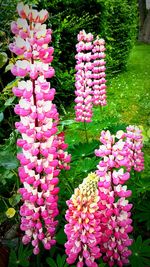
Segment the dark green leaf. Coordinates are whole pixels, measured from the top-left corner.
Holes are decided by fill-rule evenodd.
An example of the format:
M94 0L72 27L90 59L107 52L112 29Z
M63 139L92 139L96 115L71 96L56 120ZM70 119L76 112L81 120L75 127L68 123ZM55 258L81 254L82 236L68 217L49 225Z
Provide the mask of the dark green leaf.
M3 121L4 117L4 115L2 111L0 114L0 122Z
M2 68L6 63L8 59L7 54L3 52L0 52L0 68Z
M18 161L15 156L14 156L12 152L8 151L0 151L0 160L1 158L0 162L0 166L5 167L3 168L10 169L8 170L14 169L18 167Z
M94 142L86 143L80 143L76 145L73 146L73 148L69 149L69 153L72 155L72 160L75 160L79 158L79 159L82 158L89 156L95 155L94 152L95 149L98 148L99 142L97 141L92 141Z
M21 242L19 247L18 254L18 260L20 265L24 267L28 267L30 263L29 262L29 258L31 255L33 251L32 250L31 248L29 251L28 247L26 247L24 248L22 243Z
M6 213L0 213L0 224L4 222L6 219L7 221L7 218L5 214Z
M50 257L46 259L47 264L51 267L57 267L56 263L55 262L52 258L50 258Z
M64 244L66 241L66 236L63 229L62 227L56 235L56 239L58 244L64 245Z
M14 96L12 97L9 98L9 100L8 98L4 104L6 107L11 106L16 97Z
M15 251L12 249L11 249L9 257L9 260L8 267L17 267L18 266L17 257Z
M150 266L150 248L149 244L150 240L149 239L143 242L142 241L142 237L140 236L138 236L137 240L134 241L131 247L132 253L132 255L130 257L130 262L132 267L146 267ZM147 264L149 265L145 265L145 262L149 263Z
M62 259L59 253L57 256L57 260L56 258L57 262L57 265L61 267L63 266L62 263Z
M86 175L90 172L93 171L95 171L97 165L99 161L99 160L95 158L97 157L92 157L94 158L86 158L82 160L78 163L77 170L78 173L84 173L86 177Z
M64 254L62 257L62 267L67 264L67 267L68 265L69 264L65 263L67 256Z
M10 205L14 207L16 205L20 202L21 196L21 195L17 193L18 194L14 194L10 199L9 197L9 201Z

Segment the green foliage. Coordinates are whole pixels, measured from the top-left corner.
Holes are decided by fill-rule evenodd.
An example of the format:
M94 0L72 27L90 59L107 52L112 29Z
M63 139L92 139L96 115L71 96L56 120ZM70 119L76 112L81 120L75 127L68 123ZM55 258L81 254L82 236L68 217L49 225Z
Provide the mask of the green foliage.
M7 54L3 52L1 52L0 55L0 68L2 68L6 63L8 59Z
M136 220L140 223L145 223L146 225L146 226L148 232L150 229L150 200L147 199L147 201L141 201L143 202L139 204L136 208L135 217L134 215L135 220Z
M20 243L17 254L16 251L13 249L11 249L9 257L9 260L8 267L17 267L19 266L26 267L30 266L29 257L30 257L32 253L32 249L28 250L30 249L27 247L23 247L22 243Z
M136 35L137 19L137 4L135 0L130 1L126 0L107 0L105 1L101 0L97 0L103 7L101 15L101 34L106 41L107 54L107 66L110 70L115 72L124 69L126 66L130 51L133 46L135 39Z
M144 241L142 241L142 237L141 236L137 236L139 237L134 242L131 247L132 253L131 257L130 258L130 263L132 267L146 267L150 266L150 239L148 239Z
M0 28L2 31L1 33L0 31L0 36L1 46L3 46L5 42L4 37L7 39L9 36L10 38L10 23L17 17L16 6L19 1L20 0L7 0L5 1L1 1L0 3L1 17L0 24Z
M68 267L69 266L66 262L66 255L64 255L61 257L59 253L57 256L56 262L51 258L50 257L46 259L47 264L51 267Z
M18 167L18 160L15 158L13 153L9 153L8 151L1 151L0 154L1 159L0 163L0 167L3 167L9 170L10 170L14 169Z
M6 192L10 190L9 186L13 186L15 180L17 184L18 182L18 176L17 171L18 163L19 163L17 159L16 158L17 149L16 146L17 135L16 131L13 131L8 139L6 139L4 144L2 145L0 145L0 155L1 159L0 164L0 184L4 184L3 185L7 184L8 188L6 187L2 187L0 190L4 190L4 192Z
M64 232L64 229L63 228L59 228L61 229L57 232L56 237L57 243L61 245L65 245L64 244L66 241L66 236Z
M4 118L4 115L2 111L0 114L0 121L1 123Z
M92 142L88 143L83 143L79 142L79 143L72 146L68 151L72 156L72 161L75 161L77 159L82 159L86 157L93 156L94 156L94 149L96 149L98 147L99 143L97 140L93 140Z
M18 193L16 193L12 195L9 199L9 204L13 207L17 205L20 201L21 199L21 195Z

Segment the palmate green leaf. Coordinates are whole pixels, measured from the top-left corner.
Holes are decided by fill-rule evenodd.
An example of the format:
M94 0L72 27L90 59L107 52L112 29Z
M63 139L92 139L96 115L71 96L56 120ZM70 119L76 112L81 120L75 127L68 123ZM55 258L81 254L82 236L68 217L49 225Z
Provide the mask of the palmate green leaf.
M84 173L85 175L85 176L90 172L95 171L97 165L99 161L100 160L95 157L91 158L86 158L82 160L78 163L77 172L80 173Z
M57 256L56 262L55 263L54 259L50 258L50 257L46 259L46 261L50 267L68 267L69 265L68 264L67 262L66 264L66 260L67 256L65 255L64 255L61 257L59 253ZM74 267L76 266L72 265L70 267Z
M67 257L68 256L64 255L61 257L59 253L57 256L56 262L57 260L57 266L60 267L64 267L67 266L65 267L70 266L66 263L66 259Z
M64 245L64 244L66 241L66 236L62 227L56 235L56 239L58 244L63 245Z
M57 265L61 267L62 267L62 259L59 253L57 256Z
M46 259L47 264L51 267L57 267L56 263L55 262L52 258L50 258L50 257Z
M17 256L15 251L13 250L15 249L11 249L9 257L8 267L18 267Z
M132 267L149 267L150 265L150 239L148 239L143 242L141 236L138 236L137 240L133 242L132 247L131 245L132 255L130 257L130 263Z
M141 178L143 179L139 178L141 179L137 182L136 183L136 189L138 193L144 193L148 191L150 191L150 179L147 179L147 176L145 179Z
M15 156L14 155L11 151L0 151L0 167L3 167L10 170L13 169L17 168L18 167L18 163L19 163Z
M62 266L64 266L64 267L69 265L66 263L66 258L67 258L65 254L62 256L61 262L62 260Z
M12 171L7 169L3 167L0 167L0 183L4 185L7 183L7 180L14 180L14 176L15 177L13 172ZM0 193L1 191L2 187L1 189L0 187Z
M9 197L9 201L10 205L14 207L16 205L20 202L21 196L19 193L15 193L17 194L12 195L10 199Z
M19 265L23 266L24 267L28 267L30 263L29 262L29 257L30 257L32 253L32 249L29 250L28 247L23 247L23 245L21 242L18 250L18 259Z
M89 156L87 157L92 156L94 156L94 151L99 145L99 141L94 140L93 142L87 143L79 143L75 145L67 151L72 155L72 161L76 160L77 159L83 158Z
M147 230L150 230L150 203L149 201L145 201L141 203L140 204L137 208L137 210L135 216L134 215L135 219L136 219L140 222L145 222L147 227Z
M68 145L69 143L70 148L68 149L72 149L72 146L75 144L79 143L80 139L80 133L76 131L76 134L69 134L65 136L65 141Z

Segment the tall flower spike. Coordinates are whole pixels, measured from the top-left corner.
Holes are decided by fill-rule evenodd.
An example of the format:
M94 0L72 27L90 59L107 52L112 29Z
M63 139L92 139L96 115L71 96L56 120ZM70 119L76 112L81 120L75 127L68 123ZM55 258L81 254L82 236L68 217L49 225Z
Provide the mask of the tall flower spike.
M106 62L104 61L105 55L104 51L106 50L105 47L105 43L104 39L101 39L97 36L96 40L93 41L92 57L93 61L92 75L93 81L93 104L95 105L99 105L104 106L107 104L106 99L106 78L105 80L106 75L105 72L106 68L105 66Z
M99 183L98 181L100 199L99 204L99 208L101 211L101 221L100 225L103 233L101 239L100 247L101 251L104 255L104 261L108 262L109 266L113 266L116 264L121 267L128 262L128 258L131 252L128 248L132 243L132 241L128 235L133 229L131 225L132 221L130 217L132 205L125 199L130 196L132 192L124 185L126 181L130 178L130 174L128 171L132 169L134 157L129 148L127 143L129 143L126 137L126 133L122 131L118 131L116 135L111 135L109 131L102 131L100 139L102 145L100 145L99 149L95 151L96 156L103 158L99 163L96 173L99 177Z
M99 246L101 239L100 214L98 210L99 209L98 205L99 199L97 187L98 178L95 173L91 173L84 179L82 184L80 184L78 188L76 188L70 200L67 201L68 209L66 213L66 219L68 223L65 227L65 232L67 236L68 240L65 245L66 249L66 253L68 256L67 260L68 264L72 264L77 260L77 267L83 267L85 263L85 265L90 267L94 267L98 266L95 260L99 258L101 255Z
M91 61L92 57L91 52L93 45L92 46L93 35L90 33L86 34L86 33L83 29L78 35L78 43L76 46L77 53L75 57L77 61L76 68L76 80L75 85L76 89L75 92L76 96L75 100L76 104L75 109L76 117L76 121L85 122L91 122L92 114L92 78L92 63Z
M138 171L139 172L143 170L144 168L144 159L142 150L141 150L143 146L143 142L142 131L136 126L129 125L127 128L126 139L127 137L127 145L131 152L132 156L132 163L134 170Z
M17 141L17 145L22 148L22 152L16 156L20 161L19 173L20 179L24 187L19 189L22 196L23 204L20 209L21 221L21 230L26 231L22 239L24 244L31 242L34 248L34 254L39 254L39 241L43 243L45 249L49 250L56 241L54 236L57 223L54 218L58 215L58 210L57 205L59 188L57 187L58 181L58 175L60 171L60 163L67 169L67 164L70 159L64 151L66 147L64 143L64 137L62 138L60 146L60 136L57 135L57 126L59 119L58 113L56 107L52 102L55 94L55 89L50 87L50 83L46 81L46 78L52 78L55 72L50 65L53 58L53 47L49 47L48 44L51 40L51 29L46 29L46 25L42 24L48 16L47 10L38 11L31 8L27 5L21 3L16 7L21 18L11 24L12 31L15 35L14 41L10 46L10 50L17 55L22 55L21 59L16 61L12 69L13 74L20 77L26 77L26 81L20 81L17 87L13 87L13 93L20 98L19 103L15 107L15 111L20 117L20 122L16 122L16 127L23 137Z

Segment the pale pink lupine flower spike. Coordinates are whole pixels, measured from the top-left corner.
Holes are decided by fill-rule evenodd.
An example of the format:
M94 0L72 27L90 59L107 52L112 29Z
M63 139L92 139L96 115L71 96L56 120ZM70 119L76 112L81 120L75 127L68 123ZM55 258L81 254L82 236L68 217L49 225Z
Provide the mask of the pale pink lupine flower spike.
M92 75L93 83L92 81L93 99L93 105L99 105L104 106L107 104L106 97L106 81L105 77L106 77L105 71L106 69L105 65L106 63L104 59L106 55L105 54L105 49L106 51L105 44L105 40L103 39L101 39L97 36L96 40L93 41L92 58L93 62L92 64L93 66L92 71Z
M20 116L20 121L16 123L16 127L23 137L17 141L17 145L22 148L22 153L16 155L20 162L19 172L20 180L23 184L23 188L19 190L22 196L23 204L20 209L21 221L21 228L25 233L22 240L25 245L31 242L34 248L34 254L39 254L39 242L43 243L45 249L49 249L56 243L54 235L57 222L54 218L59 214L57 205L59 188L57 185L59 181L58 176L61 169L69 169L68 164L70 160L70 156L65 152L66 146L64 142L64 135L57 135L57 125L59 121L59 117L56 107L52 102L55 94L55 89L50 87L50 82L46 82L46 78L52 78L55 72L50 64L53 59L53 54L54 50L52 46L49 47L48 44L51 40L52 29L46 29L44 22L48 18L48 13L45 9L39 12L22 3L18 3L17 9L20 16L16 22L12 22L11 27L12 31L15 35L14 42L9 47L12 52L19 56L21 55L21 59L16 61L11 70L14 75L22 78L27 76L25 81L21 80L18 84L18 87L13 87L13 93L20 98L19 103L15 107L15 113Z
M132 155L133 158L132 163L134 170L139 172L143 170L144 168L144 156L142 150L143 145L143 141L142 130L137 127L138 126L129 125L127 128L126 138L128 147L131 151Z
M91 122L92 114L92 109L93 105L92 100L92 61L91 63L92 57L92 51L93 43L92 45L93 35L90 33L87 34L83 29L78 35L78 42L76 46L77 53L75 57L76 59L76 68L75 66L76 71L75 80L76 78L75 87L76 87L75 94L76 96L75 101L76 105L75 107L76 121L83 122Z
M67 201L68 209L66 213L66 219L68 222L65 227L65 231L68 240L65 245L67 257L67 263L70 264L77 262L77 267L81 267L85 266L92 267L96 267L99 265L94 261L102 256L100 250L99 245L101 241L101 237L102 233L101 234L100 219L101 214L99 211L99 207L98 205L99 199L97 186L98 178L95 173L90 173L83 181L75 190L70 200Z

